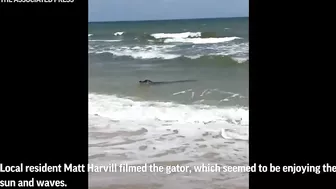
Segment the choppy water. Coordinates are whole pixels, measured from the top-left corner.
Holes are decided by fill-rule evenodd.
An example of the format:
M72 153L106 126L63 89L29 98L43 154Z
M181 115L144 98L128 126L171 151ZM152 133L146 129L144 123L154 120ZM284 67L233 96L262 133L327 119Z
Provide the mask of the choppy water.
M195 165L205 163L216 163L226 165L239 165L248 164L248 47L248 18L238 18L234 19L210 19L188 20L132 22L89 23L89 66L90 70L89 103L89 159L91 163L100 164L120 163L139 164L158 162L165 164L176 164ZM155 174L151 173L131 174L96 173L90 175L90 187L128 188L214 188L222 187L229 188L248 187L248 173L204 173ZM192 82L150 86L140 86L138 80L149 79L153 81L169 81L191 79L198 81Z

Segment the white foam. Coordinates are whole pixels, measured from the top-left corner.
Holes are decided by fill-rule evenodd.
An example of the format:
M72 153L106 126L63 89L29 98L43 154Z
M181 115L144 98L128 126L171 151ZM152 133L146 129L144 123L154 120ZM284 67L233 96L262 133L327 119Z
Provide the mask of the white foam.
M202 57L204 55L198 54L200 55L187 56L183 56L190 59L197 59Z
M185 105L168 102L138 101L127 98L123 98L111 95L102 95L90 93L89 98L89 154L91 162L110 163L111 159L116 163L137 163L165 161L172 162L172 161L189 160L201 162L210 161L218 161L218 157L225 161L248 161L248 127L233 123L237 119L248 124L248 110L237 108L222 108L200 105ZM231 119L230 123L227 121Z
M234 57L231 59L233 59L239 63L243 63L247 61L248 60L250 59L247 57Z
M221 132L221 136L225 139L242 140L249 140L249 136L247 135L240 135L239 133L230 131L229 129L229 131L223 128L222 128Z
M88 34L88 37L92 36L94 34Z
M88 41L97 42L119 42L122 40L90 40Z
M154 58L163 59L173 59L181 56L179 55L167 53L166 54L166 50L174 47L176 45L163 45L165 46L159 45L149 45L145 46L141 46L143 47L138 46L130 47L122 47L116 48L118 47L113 47L109 50L98 51L94 53L100 54L98 53L110 53L116 56L128 56L137 59L156 59Z
M175 96L175 95L184 94L187 92L191 92L193 90L191 89L187 89L189 90L180 91L172 94Z
M173 59L179 57L179 55L169 54L160 53L156 52L123 52L109 51L113 54L117 56L130 56L136 59L153 59L157 58L162 59Z
M154 37L154 38L161 39L165 39L164 42L167 43L185 43L202 44L221 43L231 41L237 39L241 39L238 37L232 37L212 38L200 38L201 36L201 32L184 32L182 33L155 33L150 35Z
M196 59L206 55L215 56L230 56L239 63L245 62L248 58L249 43L216 43L206 46L196 46L191 49L186 49L186 51L181 53L180 50L185 50L176 45L171 43L167 43L163 45L158 45L150 44L152 45L129 46L116 46L111 43L111 46L105 46L110 42L119 42L122 40L88 40L91 42L101 42L103 43L98 43L90 49L89 53L97 54L106 53L110 53L116 56L128 56L137 59L172 59L180 57L183 57L191 59ZM186 39L182 39L179 41L188 41L197 43L221 42L217 40L221 38L212 38L216 39L213 41L207 39L193 38L188 38ZM220 41L229 41L231 38L226 38ZM180 39L172 39L177 41Z
M96 114L113 120L134 121L172 121L180 123L192 123L207 122L226 123L230 120L239 120L244 125L248 125L249 117L248 118L249 113L247 109L233 108L220 108L203 105L188 105L176 104L169 102L137 101L125 98L121 98L114 96L94 94L89 94L89 113L92 115Z
M155 33L150 35L157 39L168 38L182 38L195 37L199 37L201 36L201 32L185 32L181 33Z
M177 38L165 39L164 42L167 43L184 43L201 44L205 44L222 43L232 41L237 39L241 39L238 37L224 37L222 38Z
M206 48L207 50L216 51L218 52L210 53L209 54L209 55L220 56L230 56L236 61L239 63L242 63L248 60L249 59L248 55L249 51L249 43L237 43L239 44L219 45L211 46Z
M123 35L124 32L115 32L114 35L117 36Z

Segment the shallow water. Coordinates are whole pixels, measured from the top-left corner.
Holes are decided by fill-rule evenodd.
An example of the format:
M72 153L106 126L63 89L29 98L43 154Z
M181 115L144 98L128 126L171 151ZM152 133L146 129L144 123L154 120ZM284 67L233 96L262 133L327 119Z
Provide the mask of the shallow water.
M197 20L142 22L132 22L89 24L89 65L90 69L89 104L89 162L96 165L120 164L139 165L154 163L165 166L175 164L190 166L205 164L234 165L248 165L248 127L249 123L248 96L248 18L240 19L219 19ZM90 173L90 188L181 188L189 189L204 188L248 188L248 173L203 172L199 173L192 172L168 174L155 172L129 173ZM196 82L177 83L164 85L146 86L139 85L138 80L149 79L153 81L170 81L190 79L196 79Z

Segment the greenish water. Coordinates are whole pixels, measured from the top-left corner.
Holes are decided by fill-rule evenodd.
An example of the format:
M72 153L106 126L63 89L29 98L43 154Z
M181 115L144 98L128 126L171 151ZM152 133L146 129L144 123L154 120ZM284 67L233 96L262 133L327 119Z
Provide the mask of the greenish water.
M134 97L144 100L163 101L169 101L188 104L199 103L220 106L248 106L248 18L236 18L232 19L211 19L189 20L153 21L131 22L89 23L90 92L111 95ZM169 81L189 79L199 80L197 82L144 87L138 86L138 81L146 79L157 81ZM175 94L185 90L189 90L185 93ZM206 95L199 96L206 90Z
M192 167L204 164L237 165L248 165L248 138L249 112L248 107L249 61L248 18L232 18L230 19L209 19L158 21L95 23L89 24L89 146L89 162L98 165L118 164L141 165L145 163L178 164ZM166 174L165 173L90 173L90 188L158 188L162 189L171 188L248 188L248 173L225 173L221 172L183 173ZM198 80L192 82L147 86L139 85L139 80L147 79L154 81Z

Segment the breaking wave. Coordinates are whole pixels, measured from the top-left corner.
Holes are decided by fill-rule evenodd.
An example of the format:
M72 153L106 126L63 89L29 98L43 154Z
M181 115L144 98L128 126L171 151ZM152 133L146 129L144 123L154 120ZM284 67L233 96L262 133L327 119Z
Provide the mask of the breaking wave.
M222 38L176 38L168 39L164 40L164 43L184 43L201 44L205 44L222 43L232 41L236 39L241 39L238 37L224 37Z
M106 56L111 56L111 58L115 58L120 60L120 58L125 59L123 60L136 59L157 59L166 60L179 61L187 63L189 62L198 63L205 63L210 62L212 63L229 65L244 64L248 63L248 58L238 57L233 57L222 55L202 55L188 56L173 54L168 54L157 52L118 52L110 51L108 52L101 52L96 54L98 54Z
M115 32L114 35L117 36L123 35L124 32Z
M243 125L249 125L249 111L243 108L219 108L206 105L189 105L177 104L170 102L135 101L129 98L123 98L115 96L95 94L91 93L89 96L89 114L93 115L97 115L115 120L134 121L160 121L167 122L173 121L181 123L195 123L212 121L213 122L222 122L226 123L238 120Z
M212 43L220 43L229 41L237 39L241 39L240 37L232 36L234 37L219 35L215 32L193 32L171 33L152 33L152 34L144 32L129 32L117 31L119 32L114 32L113 35L109 35L112 37L118 37L118 38L122 37L126 41L130 40L141 41L148 41L160 43L170 43L174 42L183 43L203 44ZM95 35L95 37L110 37L107 35ZM94 35L93 34L89 34L89 37Z

